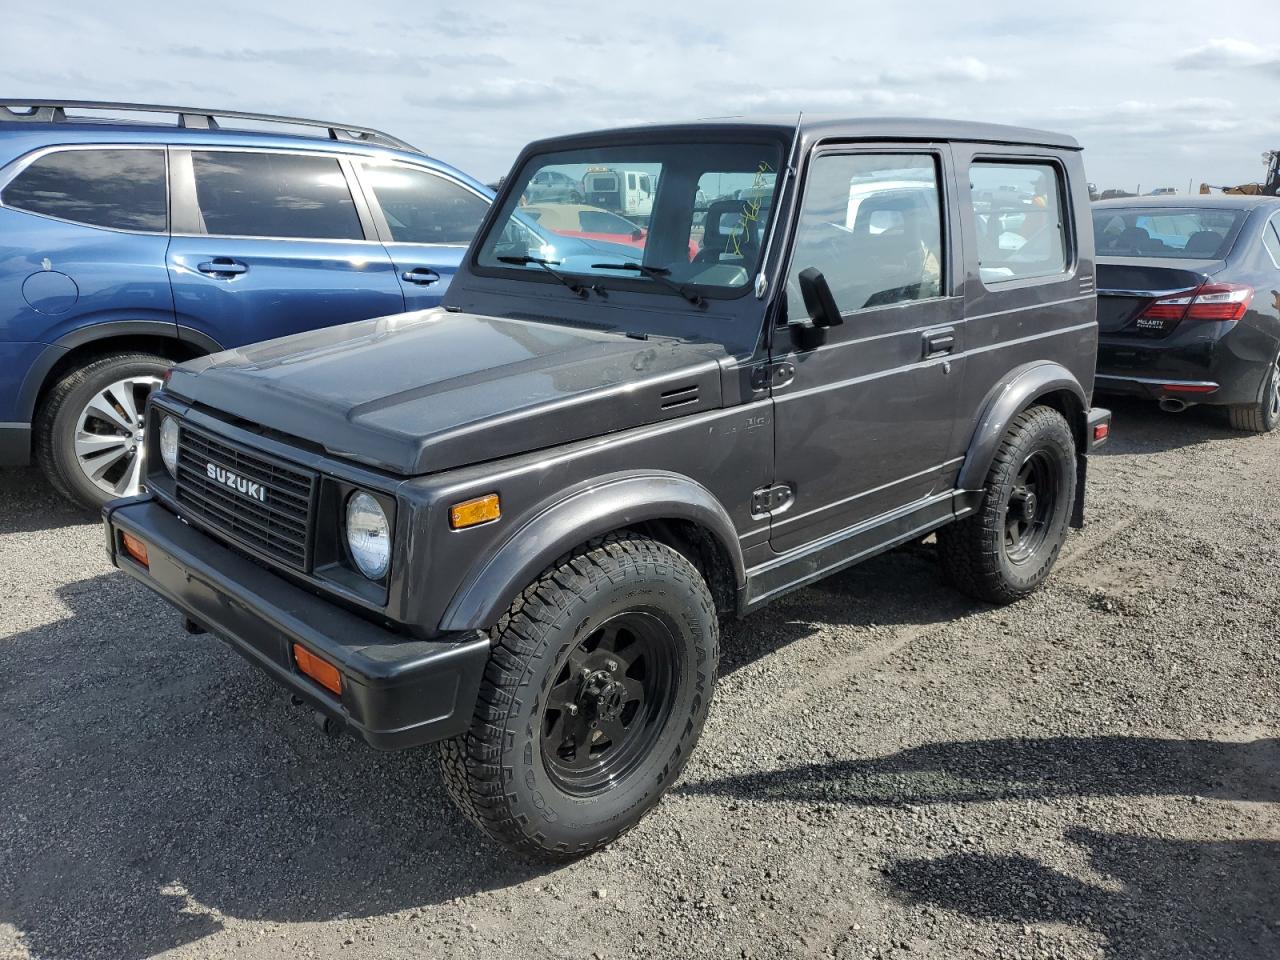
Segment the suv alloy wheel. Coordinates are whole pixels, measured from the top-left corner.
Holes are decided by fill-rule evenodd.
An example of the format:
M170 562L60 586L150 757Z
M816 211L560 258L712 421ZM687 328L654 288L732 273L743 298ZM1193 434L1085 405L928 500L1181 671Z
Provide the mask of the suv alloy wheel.
M37 423L37 458L50 480L61 495L93 510L110 500L140 493L144 466L143 432L145 404L151 392L160 386L163 373L173 362L156 354L108 354L65 376L50 392L41 407Z

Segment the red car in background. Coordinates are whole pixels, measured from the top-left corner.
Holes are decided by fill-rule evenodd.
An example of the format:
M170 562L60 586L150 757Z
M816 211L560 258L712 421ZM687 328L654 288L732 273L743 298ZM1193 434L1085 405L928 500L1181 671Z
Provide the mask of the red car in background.
M600 208L583 204L565 203L533 203L524 205L520 209L520 213L552 232L564 236L608 242L644 250L648 232L622 216ZM699 250L697 242L691 240L689 246L690 260Z

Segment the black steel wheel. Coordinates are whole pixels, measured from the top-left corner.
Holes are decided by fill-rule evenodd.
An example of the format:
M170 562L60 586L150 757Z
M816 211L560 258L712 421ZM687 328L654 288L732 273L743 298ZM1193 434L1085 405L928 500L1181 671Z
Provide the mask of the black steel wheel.
M1034 591L1049 574L1066 539L1077 479L1075 442L1070 428L1060 412L1045 406L1033 406L1015 418L996 453L988 473L983 502L974 513L937 531L938 553L948 577L960 590L976 598L1002 604L1015 601Z
M558 672L543 709L541 744L543 762L554 781L567 793L582 796L596 794L627 775L650 752L661 727L680 654L674 631L657 611L631 610L612 617L570 650Z
M701 733L714 688L718 650L718 616L710 591L698 569L676 549L638 534L621 533L588 543L557 562L521 593L491 633L494 644L468 733L440 744L441 771L448 791L463 813L497 842L522 853L553 860L573 859L599 848L635 825L679 776Z
M1010 563L1025 563L1036 554L1052 531L1052 522L1057 501L1058 471L1049 453L1043 449L1032 451L1017 471L1005 513L1005 550Z

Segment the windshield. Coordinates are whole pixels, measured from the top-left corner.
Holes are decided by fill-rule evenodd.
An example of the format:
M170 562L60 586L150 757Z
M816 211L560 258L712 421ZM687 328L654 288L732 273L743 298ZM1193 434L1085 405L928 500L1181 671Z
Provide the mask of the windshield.
M1097 255L1148 258L1224 259L1245 216L1245 211L1220 209L1134 207L1130 208L1096 208L1093 212Z
M601 288L629 286L675 296L692 288L708 296L733 296L749 287L758 269L772 208L782 146L777 143L725 143L657 144L588 148L533 157L515 176L505 207L477 248L476 264L550 282L546 266ZM536 240L528 227L536 223Z

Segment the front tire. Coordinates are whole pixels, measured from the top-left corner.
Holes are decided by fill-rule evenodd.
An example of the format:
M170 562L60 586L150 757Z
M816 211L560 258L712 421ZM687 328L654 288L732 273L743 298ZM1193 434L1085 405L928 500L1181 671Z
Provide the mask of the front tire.
M144 406L151 392L160 386L162 375L174 362L158 355L142 353L104 355L71 372L52 387L42 404L36 419L36 459L54 488L64 497L94 511L112 499L140 492L144 469L142 437Z
M939 554L948 577L957 588L975 598L998 604L1008 604L1031 594L1049 574L1066 538L1076 486L1076 449L1070 427L1060 413L1046 406L1034 406L1017 416L1002 441L988 473L982 505L970 516L940 529L937 534Z
M445 787L464 814L498 843L521 853L549 860L573 860L610 842L639 822L680 774L701 733L714 689L718 656L718 618L709 589L696 568L675 549L636 534L620 534L593 541L559 561L521 594L491 633L494 643L468 733L441 743L439 753Z
M1228 408L1230 423L1233 429L1256 433L1268 433L1274 431L1280 422L1280 356L1270 364L1264 376L1259 391L1259 398L1254 404L1236 405Z

